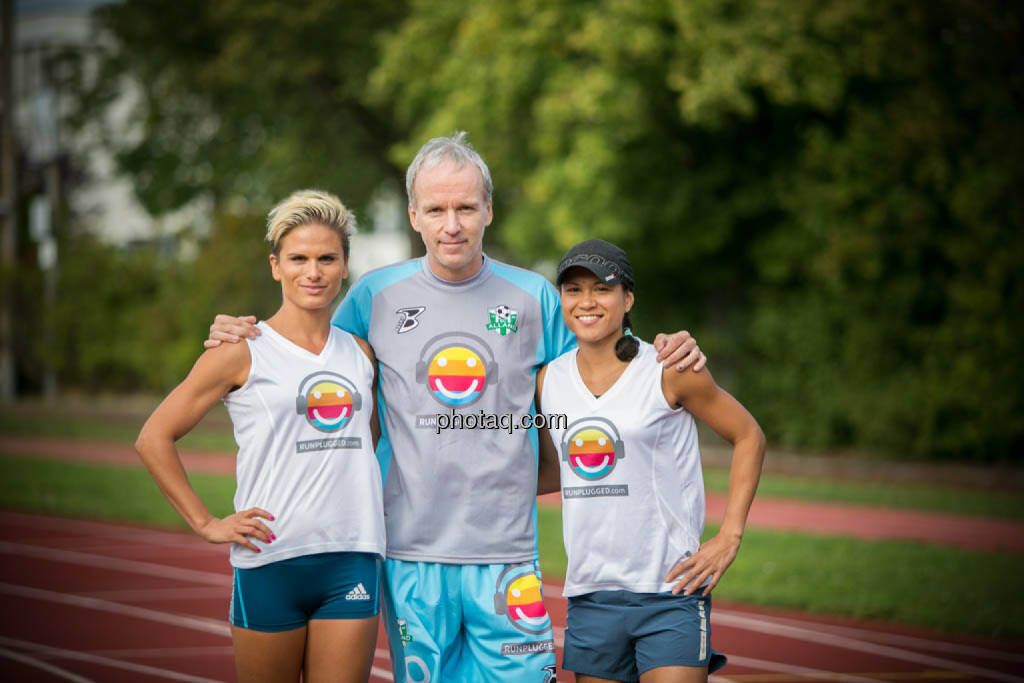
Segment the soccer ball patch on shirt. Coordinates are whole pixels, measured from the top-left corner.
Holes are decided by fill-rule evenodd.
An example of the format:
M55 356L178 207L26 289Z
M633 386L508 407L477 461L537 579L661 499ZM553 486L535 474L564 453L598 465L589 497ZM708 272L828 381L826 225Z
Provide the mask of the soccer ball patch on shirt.
M509 332L514 333L518 332L518 324L519 312L503 304L489 310L489 322L485 328L490 331L495 331L502 336L506 336Z

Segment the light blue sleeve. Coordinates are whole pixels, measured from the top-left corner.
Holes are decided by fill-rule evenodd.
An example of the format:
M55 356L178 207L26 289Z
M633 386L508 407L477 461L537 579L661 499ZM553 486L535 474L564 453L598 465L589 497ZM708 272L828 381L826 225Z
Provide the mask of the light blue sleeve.
M372 301L373 295L366 278L362 278L350 288L346 296L333 315L332 324L362 339L368 339L370 322L372 310Z
M535 360L535 369L544 365L577 346L575 337L564 324L561 311L560 298L554 287L542 276L536 273L491 261L491 268L494 273L519 287L531 295L539 304L542 320L542 334L537 346Z
M560 356L576 347L577 343L574 335L569 331L564 322L560 304L560 298L554 287L549 283L545 281L540 297L544 320L543 357L540 362L545 365Z

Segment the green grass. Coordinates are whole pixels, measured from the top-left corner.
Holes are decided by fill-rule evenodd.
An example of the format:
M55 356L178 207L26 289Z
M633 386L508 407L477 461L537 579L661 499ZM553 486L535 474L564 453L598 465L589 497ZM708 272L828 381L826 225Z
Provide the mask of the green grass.
M167 501L144 468L105 466L47 460L31 457L1 456L0 461L0 507L36 513L135 522L144 524L187 529L187 525ZM192 485L212 513L218 516L230 515L235 486L233 478L220 475L195 474L189 477Z
M0 434L43 437L85 441L134 443L147 415L113 417L105 416L100 418L74 415L64 416L59 420L52 419L43 411L33 412L23 410L16 412L6 412L0 415ZM204 421L178 442L179 447L192 450L213 451L233 451L237 450L230 425L214 417Z
M1024 519L1024 509L1020 493L925 485L918 486L912 485L825 479L770 473L762 475L757 496L913 509L962 515L972 515L1011 519ZM704 468L705 490L725 493L728 487L728 471L720 468Z
M913 485L793 476L768 472L762 478L758 492L760 496L893 507L966 515L975 515L1011 519L1024 519L1024 505L1020 504L1020 494L1008 491L993 491L933 485ZM0 406L0 433L65 439L133 443L144 421L159 401L158 397L143 396L126 398L112 397L89 399L72 397L61 404L61 420L49 418L54 408L40 401L25 401L17 404ZM183 449L233 452L237 450L226 411L220 404L191 432L178 442ZM728 470L709 467L704 469L706 486L708 491L723 492L727 490Z
M1006 553L980 553L921 543L889 541L864 541L856 539L748 529L739 554L714 594L718 599L921 626L951 633L966 633L1010 639L1024 639L1024 576L1021 572L1022 556ZM705 539L717 532L717 528L709 528Z

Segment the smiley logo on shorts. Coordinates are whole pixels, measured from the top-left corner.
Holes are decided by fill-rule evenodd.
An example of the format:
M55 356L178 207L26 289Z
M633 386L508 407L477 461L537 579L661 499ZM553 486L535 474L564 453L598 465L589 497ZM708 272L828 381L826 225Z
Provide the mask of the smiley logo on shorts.
M595 480L607 477L624 456L622 443L617 430L612 422L603 418L585 418L570 425L566 431L567 437L562 445L563 460L567 461L571 470L579 477L586 480Z
M344 428L361 406L361 396L348 379L340 374L328 372L317 372L308 376L302 381L296 401L297 414L304 414L309 424L321 432L334 432Z
M507 567L500 575L496 585L495 600L495 610L497 614L506 616L514 627L525 633L535 635L551 630L551 622L542 598L541 583L531 563L523 563Z

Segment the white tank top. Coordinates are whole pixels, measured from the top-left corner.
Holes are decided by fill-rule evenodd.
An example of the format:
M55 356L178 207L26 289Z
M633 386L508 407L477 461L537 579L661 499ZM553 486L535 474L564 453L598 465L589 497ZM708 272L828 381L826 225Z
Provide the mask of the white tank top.
M662 580L675 563L698 550L705 519L705 498L696 426L693 417L683 409L672 409L665 400L661 384L662 368L651 345L641 342L639 352L609 390L596 399L584 384L576 364L576 349L563 355L548 365L540 398L544 414L567 414L567 429L550 429L560 461L563 508L563 535L569 563L563 595L572 596L602 590L626 590L641 593L656 593L670 590L672 586Z
M385 554L381 475L372 444L369 424L373 406L373 367L351 334L332 326L328 341L320 355L302 349L262 322L257 325L262 335L250 341L251 367L246 383L224 398L239 448L236 467L237 487L234 502L236 512L257 506L273 514L275 521L264 521L277 537L272 543L254 542L263 551L258 553L232 543L229 560L234 567L250 568L298 556L324 552L353 551Z

